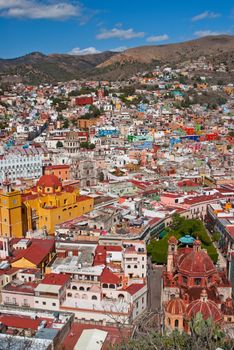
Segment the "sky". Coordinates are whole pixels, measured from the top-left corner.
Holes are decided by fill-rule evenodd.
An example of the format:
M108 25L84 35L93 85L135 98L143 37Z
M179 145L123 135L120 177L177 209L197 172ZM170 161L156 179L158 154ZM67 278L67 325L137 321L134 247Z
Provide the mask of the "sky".
M108 50L121 51L127 48L145 45L158 45L184 41L194 39L208 35L229 34L234 34L234 0L169 0L165 1L159 0L79 0L0 0L0 58L7 58L18 57L36 51L46 54L59 53L67 53L81 55L88 53L96 53Z

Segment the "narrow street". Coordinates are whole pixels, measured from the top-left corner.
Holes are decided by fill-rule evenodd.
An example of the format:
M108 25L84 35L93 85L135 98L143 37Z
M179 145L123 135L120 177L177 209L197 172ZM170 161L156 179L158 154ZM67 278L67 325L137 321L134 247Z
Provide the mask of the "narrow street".
M226 268L227 264L227 262L225 258L220 251L218 247L218 243L217 242L213 242L214 245L216 249L218 254L218 258L217 265L221 268ZM206 226L206 230L210 238L212 239L212 234L210 232L207 228Z
M150 258L148 261L148 310L153 311L159 309L161 305L160 306L161 296L161 285L162 281L161 279L164 268L165 270L164 266L159 266L161 265L156 266L151 263Z

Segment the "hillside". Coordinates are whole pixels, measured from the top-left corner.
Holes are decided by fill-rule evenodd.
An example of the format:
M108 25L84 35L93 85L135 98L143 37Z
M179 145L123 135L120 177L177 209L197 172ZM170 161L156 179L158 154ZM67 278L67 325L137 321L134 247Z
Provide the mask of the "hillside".
M108 52L92 55L76 56L64 54L43 55L43 54L36 52L14 59L0 59L0 78L3 80L13 80L16 75L22 82L33 83L64 81L83 78L94 79L106 79L110 80L123 79L130 77L134 74L151 68L158 64L169 64L173 66L196 59L202 56L207 57L213 64L226 63L229 72L233 70L232 74L227 74L227 79L231 79L234 71L234 36L221 35L219 36L211 36L185 42L173 44L154 46L145 46L128 49L121 53Z
M13 59L0 59L0 77L4 78L8 78L16 76L20 77L22 81L31 83L48 82L65 81L82 78L86 76L86 72L89 72L96 67L96 66L109 59L117 53L105 52L99 54L79 56L64 54L59 54L45 55L39 52L33 52L33 53Z
M223 53L232 53L234 58L234 36L221 35L219 36L211 36L205 37L198 39L180 43L164 45L152 46L143 46L129 49L112 57L108 60L98 66L101 67L106 67L113 64L118 63L122 64L126 62L138 62L147 64L153 61L173 62L177 63L185 60L194 59L198 58L202 56L217 56Z

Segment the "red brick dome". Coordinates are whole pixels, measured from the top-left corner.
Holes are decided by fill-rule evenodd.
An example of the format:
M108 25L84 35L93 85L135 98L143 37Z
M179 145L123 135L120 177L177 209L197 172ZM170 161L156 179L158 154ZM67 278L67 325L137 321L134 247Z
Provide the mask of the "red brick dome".
M198 299L190 303L187 308L186 313L187 319L190 319L194 317L197 313L201 313L203 317L204 320L207 320L208 318L212 318L214 322L218 323L222 321L222 314L218 307L217 306L213 301L207 299L207 294L205 290L203 290L201 294L201 299Z
M217 272L214 265L211 259L207 253L205 251L201 250L195 251L197 250L194 250L182 257L179 262L178 266L178 270L180 273L192 276L196 276L198 275L202 277L202 276L206 276Z
M170 300L168 304L167 303L166 311L171 314L174 315L183 315L185 312L186 308L184 303L182 299L180 298L175 298L171 300Z
M55 188L61 186L62 186L62 184L58 177L52 174L48 175L45 175L41 176L37 183L37 186L42 187L51 187Z

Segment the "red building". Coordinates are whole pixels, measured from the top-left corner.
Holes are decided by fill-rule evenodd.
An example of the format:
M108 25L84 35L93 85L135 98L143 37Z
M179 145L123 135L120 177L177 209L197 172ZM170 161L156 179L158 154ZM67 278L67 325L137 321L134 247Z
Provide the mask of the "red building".
M93 104L93 97L89 96L84 96L80 97L77 97L75 100L75 104L79 106L84 106L88 105Z
M178 242L175 237L171 237L168 242L168 249L167 270L163 275L163 284L162 301L165 313L165 327L169 330L177 329L189 332L188 322L200 312L205 320L211 318L216 323L221 325L224 329L234 325L234 306L232 300L232 288L227 276L226 270L217 269L206 251L202 249L200 240L195 240L192 248L187 246L182 248L178 248Z

